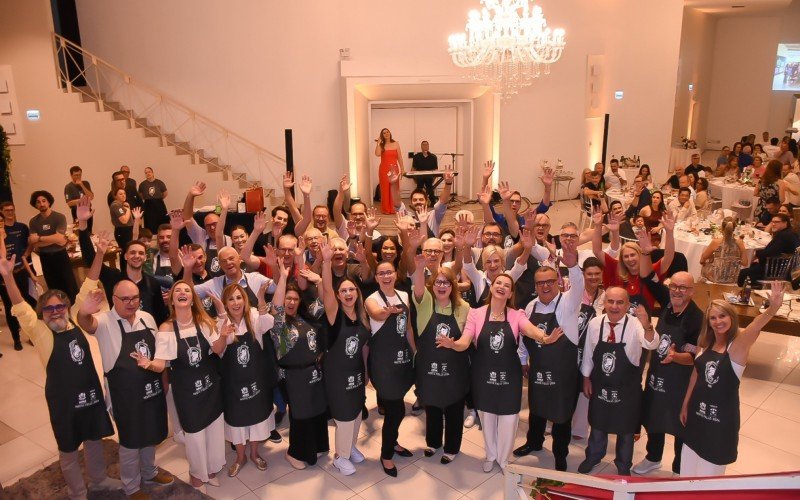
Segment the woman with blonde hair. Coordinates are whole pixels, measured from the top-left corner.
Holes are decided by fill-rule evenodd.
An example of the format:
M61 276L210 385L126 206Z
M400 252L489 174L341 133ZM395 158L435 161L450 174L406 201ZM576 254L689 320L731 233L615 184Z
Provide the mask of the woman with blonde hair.
M181 427L184 431L186 457L189 463L190 482L194 487L203 491L205 482L214 486L220 485L216 475L226 464L225 455L222 384L216 364L209 355L210 350L219 355L225 350L226 338L218 333L215 322L205 311L199 297L188 282L179 279L170 289L168 300L170 316L159 328L156 338L155 355L152 361L144 357L137 358L137 363L141 368L161 373L169 365L169 381ZM203 381L201 387L196 386L197 380Z
M745 328L740 329L737 313L733 306L721 299L713 299L706 312L705 321L698 343L698 353L680 414L681 423L685 426L680 473L681 477L723 476L727 465L737 460L740 418L739 385L751 349L763 329L776 314L783 303L784 282L772 281L768 307Z
M457 234L457 239L464 247L462 252L463 258L463 270L471 282L473 295L467 300L472 307L477 307L486 302L489 296L489 283L499 275L506 272L505 266L506 262L504 249L495 245L489 245L483 248L481 255L482 271L477 269L473 261L472 247L477 243L478 226L471 226L460 230L461 234ZM526 229L522 232L521 240L523 244L523 251L514 262L514 266L507 272L515 282L527 269L527 261L534 243L531 231Z
M721 223L722 234L711 241L700 257L700 263L702 267L701 276L708 281L718 283L734 283L738 274L738 265L734 273L728 278L727 266L731 265L731 261L737 261L743 266L747 266L747 253L743 241L739 238L734 238L734 232L736 225L736 219L727 216Z

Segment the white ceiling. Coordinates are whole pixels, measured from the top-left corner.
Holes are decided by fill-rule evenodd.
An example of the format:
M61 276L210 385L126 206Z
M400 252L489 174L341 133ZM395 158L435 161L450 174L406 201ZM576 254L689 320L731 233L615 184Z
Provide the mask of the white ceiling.
M684 0L686 7L693 8L705 13L721 16L752 15L772 14L787 8L792 2L792 0ZM735 5L740 5L745 6L742 8L731 8Z

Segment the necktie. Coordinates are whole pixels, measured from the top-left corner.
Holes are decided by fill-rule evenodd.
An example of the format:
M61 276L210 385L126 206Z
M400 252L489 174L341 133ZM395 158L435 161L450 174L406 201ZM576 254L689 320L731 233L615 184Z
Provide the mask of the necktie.
M609 343L614 343L616 342L614 328L618 323L611 323L610 321L609 326L609 333L607 341Z

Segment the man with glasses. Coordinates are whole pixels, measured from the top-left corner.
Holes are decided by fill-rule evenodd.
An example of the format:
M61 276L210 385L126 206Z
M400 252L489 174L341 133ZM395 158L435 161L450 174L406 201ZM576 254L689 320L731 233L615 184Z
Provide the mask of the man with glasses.
M69 171L71 180L64 188L64 193L67 205L69 205L73 221L77 219L77 215L76 208L79 201L82 196L87 196L92 200L94 197L90 183L82 178L82 168L76 165L71 167ZM93 219L88 220L88 230L92 232Z
M777 257L787 254L794 254L800 244L800 239L797 234L793 231L790 224L791 220L789 216L780 212L772 216L771 225L773 231L772 238L765 248L756 250L754 259L749 268L743 269L740 272L736 283L742 287L747 277L750 277L751 282L754 284L764 276L764 267L767 259L771 257ZM787 270L787 275L784 279L789 279Z
M351 238L347 223L352 222L356 234L360 235L363 231L373 242L381 237L381 233L375 229L380 221L376 217L374 207L367 211L367 207L362 201L355 201L350 206L350 215L349 220L345 218L343 211L344 204L349 200L349 195L351 185L348 176L343 176L340 182L338 192L333 204L334 224L340 237L346 241Z
M647 432L647 456L632 469L634 473L642 475L660 468L666 434L674 435L674 457L671 471L677 475L680 471L682 443L680 436L683 428L679 418L682 405L693 369L698 340L704 317L703 311L694 303L694 277L686 271L673 274L668 287L654 280L654 273L643 282L662 306L656 330L659 342L651 358L647 374L642 407L642 422Z
M155 447L167 437L167 407L161 374L146 370L137 366L137 359L142 358L152 359L155 352L155 334L159 328L152 315L140 309L140 292L136 284L128 280L120 280L111 291L112 310L100 312L103 301L103 291L95 289L90 292L81 305L77 317L79 326L88 334L94 335L99 345L112 406L112 414L116 422L119 438L119 457L120 475L126 495L130 498L150 498L140 489L143 478L146 484L165 485L173 482L172 474L159 470L155 463Z
M517 220L519 226L524 226L524 218L519 213L521 207L522 199L520 191L509 191L506 199L500 191L501 199L503 199L502 214L498 214L491 204L491 195L489 182L495 167L494 161L487 161L484 167L481 190L478 196L478 200L483 209L485 221L493 220L498 223L503 231L510 232L510 227L508 221L513 219ZM554 180L555 172L549 168L544 168L539 178L543 185L544 190L542 199L535 209L533 213L546 213L551 205L551 188Z
M0 273L13 305L8 308L22 327L23 331L33 342L46 372L45 393L52 428L59 451L59 463L70 498L86 498L87 490L79 463L78 448L83 444L86 470L89 481L89 490L109 490L122 488L121 481L106 476L106 465L103 452L102 438L113 435L114 431L103 401L102 390L89 346L82 332L70 320L70 300L61 290L51 289L43 294L37 307L41 320L18 287L15 273L16 255L0 252ZM79 304L88 290L87 286L78 296Z
M546 266L538 268L534 275L537 298L527 305L525 312L532 323L549 335L560 327L565 335L553 344L545 345L524 337L523 344L529 356L528 379L529 425L525 444L513 451L515 456L520 457L542 449L547 421L553 422L552 430L553 442L552 449L555 459L556 470L567 471L566 459L571 438L571 422L577 400L577 390L579 382L579 370L576 362L579 338L578 315L584 290L583 273L578 265L577 238L569 238L570 232L561 241L564 263L569 270L570 288L562 294L559 289L559 275L556 269Z
M232 283L238 283L245 291L251 304L258 304L257 293L265 282L269 284L266 293L270 294L274 293L276 286L273 280L257 272L243 272L241 266L242 259L233 247L223 247L219 252L219 258L220 266L224 274L195 286L195 291L200 298L204 299L212 295L221 299L224 288ZM184 277L187 281L191 279L190 271L184 270Z
M113 203L115 198L114 193L119 189L124 189L126 194L126 200L131 209L143 207L143 202L138 192L135 181L127 177L123 170L113 172L112 177L111 189L107 196L107 203L109 206ZM130 172L128 168L128 175Z
M5 246L6 254L17 256L13 271L14 280L18 289L22 291L22 295L27 303L35 307L36 301L28 294L29 286L29 279L35 280L35 275L30 258L32 248L29 244L30 233L27 225L17 221L13 202L7 201L0 204L0 213L2 217L0 224L0 239ZM22 344L20 340L20 325L16 317L11 314L12 305L7 288L0 283L0 297L3 303L7 324L11 332L15 351L22 350Z

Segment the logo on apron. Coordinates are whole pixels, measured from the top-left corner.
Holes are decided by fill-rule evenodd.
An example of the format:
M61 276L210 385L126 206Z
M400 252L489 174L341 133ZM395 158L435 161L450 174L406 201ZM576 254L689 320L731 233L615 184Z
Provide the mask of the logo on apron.
M194 395L200 394L209 388L212 384L209 376L205 376L205 384L203 380L199 379L195 381L195 390L193 394Z
M601 389L600 394L597 398L608 403L618 403L622 401L619 398L618 390L613 390Z
M428 374L429 375L444 377L449 376L447 369L448 368L447 363L443 363L439 364L435 362L432 362Z
M187 355L189 362L190 366L194 367L198 366L202 358L202 354L200 348L196 346L192 346L187 349Z
M236 353L237 361L240 365L245 366L249 363L250 357L249 347L245 344L241 344L237 349Z
M95 389L90 389L88 396L86 392L82 392L78 394L77 404L75 406L76 409L78 409L94 405L98 402L97 394Z
M488 384L491 385L498 385L496 386L508 385L507 376L507 372L500 372L498 373L493 371L489 373L489 377Z
M711 421L718 423L720 422L718 414L718 406L711 404L708 405L704 402L700 402L698 410L696 413L697 416L706 420Z
M602 357L601 368L605 374L610 374L614 372L615 368L616 360L615 353L608 352L610 353L604 353Z
M143 340L141 340L135 344L135 350L140 354L146 358L150 359L150 348L148 344Z
M351 357L355 355L357 351L358 347L359 341L357 336L350 336L345 341L345 352L347 356Z
M671 336L665 334L662 336L658 346L657 351L660 356L665 357L671 344Z
M205 310L210 310L213 305L213 301L211 297L209 296L202 299L202 303Z
M436 330L436 336L437 338L442 337L449 337L450 335L450 328L449 324L441 323L437 325Z
M155 194L155 188L156 187L152 186L148 188L148 193L150 196L154 196Z
M717 361L711 361L706 363L704 373L704 377L707 384L709 388L718 382L719 376L717 375L718 363Z
M145 384L145 392L144 399L146 400L161 394L161 385L159 380L155 380L151 383Z
M251 399L256 396L260 393L260 389L258 387L256 382L253 382L249 387L245 386L241 387L241 394L240 401L243 401Z
M69 350L71 358L77 364L81 365L84 358L85 354L83 350L76 339L69 342Z
M665 393L664 384L664 379L661 377L657 377L652 373L649 378L648 384L651 389L657 392Z
M397 328L397 333L402 336L406 334L406 329L407 317L405 312L398 314L396 322Z
M405 351L401 350L397 352L397 358L395 362L395 364L404 364L405 362Z
M583 330L588 314L584 312L583 312L579 314L578 319L578 330L581 331Z
M219 272L220 268L219 260L217 256L213 257L211 262L210 269L213 273Z
M549 386L556 385L552 378L552 371L541 372L537 371L536 376L535 384L540 385Z
M355 376L348 376L346 390L352 390L362 386L363 382L361 373L357 373Z
M311 384L321 381L322 377L321 378L321 373L319 370L315 368L312 372L312 376L310 381L308 382Z
M493 351L498 352L502 349L504 342L504 335L502 329L490 334L489 343L490 347Z
M316 338L316 333L314 330L310 330L307 334L307 339L309 350L316 352L317 345Z

